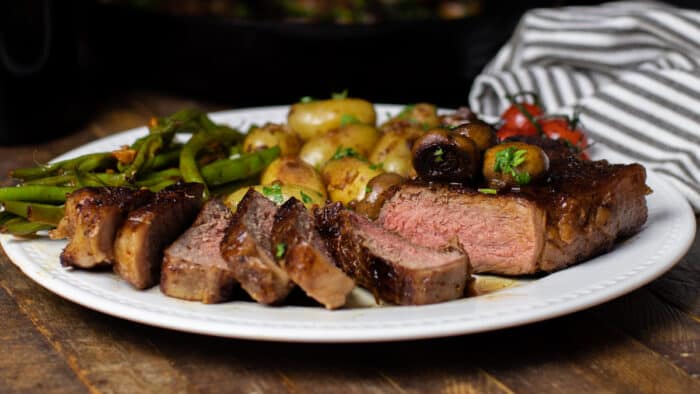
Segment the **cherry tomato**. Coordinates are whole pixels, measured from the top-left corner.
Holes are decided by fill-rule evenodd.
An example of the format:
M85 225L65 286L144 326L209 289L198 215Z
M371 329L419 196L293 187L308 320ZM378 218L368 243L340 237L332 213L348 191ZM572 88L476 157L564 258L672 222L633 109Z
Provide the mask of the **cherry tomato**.
M543 119L538 121L540 124L543 132L551 139L561 139L565 140L572 145L578 148L585 148L587 145L587 138L581 130L577 129L572 129L567 119L561 118L553 118L549 119Z
M534 124L528 119L526 115L521 112L517 105L513 104L500 116L505 121L504 126L515 129L520 130L525 133L524 135L533 135L529 133L537 134L537 130ZM542 108L535 104L523 102L518 104L533 117L531 118L536 118L543 115L543 111Z
M538 134L537 130L533 127L530 131L530 129L525 130L512 128L506 125L502 125L499 129L496 134L499 141L503 141L507 138L514 136L537 136Z
M588 159L588 156L584 150L588 145L587 138L583 132L577 128L572 129L569 121L565 118L545 118L538 121L544 133L548 138L557 140L561 139L581 151L580 157L584 159Z

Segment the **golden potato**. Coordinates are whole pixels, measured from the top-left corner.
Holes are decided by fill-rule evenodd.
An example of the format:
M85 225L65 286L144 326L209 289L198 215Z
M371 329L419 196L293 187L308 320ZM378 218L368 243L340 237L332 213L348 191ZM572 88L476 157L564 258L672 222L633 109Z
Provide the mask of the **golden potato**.
M255 190L262 194L269 199L279 205L282 204L290 198L294 197L303 203L307 208L311 208L314 204L323 205L326 200L320 192L298 185L283 185L276 183L271 185L260 185L252 186ZM223 202L234 212L238 204L243 198L250 187L243 187L230 194Z
M299 154L300 158L307 163L316 168L321 168L335 153L340 147L353 149L361 155L366 157L374 146L379 138L379 131L374 127L369 125L359 124L350 124L330 131L326 134L320 135L309 140L303 145Z
M411 152L412 140L402 133L390 132L383 135L378 141L369 157L370 162L377 164L381 164L382 169L387 172L393 172L404 177L415 177L415 171L412 164L412 156Z
M269 185L277 182L283 185L299 185L321 193L324 200L326 197L326 190L319 173L311 166L303 161L297 156L284 156L276 159L266 168L261 177L261 185Z
M415 129L419 131L425 131L439 126L441 122L437 114L437 109L434 105L426 103L420 103L412 105L408 105L394 117L381 125L380 129L385 132L400 129Z
M279 146L282 155L293 155L298 153L301 146L301 142L298 136L287 126L272 123L268 123L260 127L253 127L246 136L243 143L243 151L247 153L276 146Z
M370 180L383 172L378 167L374 166L367 162L356 157L345 157L343 158L329 161L323 169L322 174L323 179L327 186L328 193L331 200L347 204L354 200L362 200L367 192L367 185Z
M338 98L327 100L321 100L299 103L292 105L288 114L288 123L293 130L305 141L339 127L345 122L366 124L374 126L376 121L376 113L373 106L370 102L361 99L351 98Z

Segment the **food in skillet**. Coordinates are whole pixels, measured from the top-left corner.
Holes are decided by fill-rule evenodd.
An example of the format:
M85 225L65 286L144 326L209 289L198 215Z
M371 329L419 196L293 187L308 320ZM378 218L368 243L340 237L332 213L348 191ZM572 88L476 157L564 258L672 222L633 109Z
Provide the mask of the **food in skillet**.
M370 290L377 299L396 304L425 304L452 300L470 293L473 272L517 275L555 271L609 250L618 239L639 231L647 218L645 172L639 164L619 165L585 159L586 138L574 123L546 116L534 101L513 101L498 129L480 120L465 107L441 116L433 104L412 104L377 126L373 104L341 93L323 101L305 98L291 107L287 123L253 126L248 136L214 123L198 111L184 111L151 122L149 135L113 152L93 154L39 167L15 170L12 175L24 181L20 186L0 189L3 231L26 236L61 224L50 235L70 238L61 258L62 264L84 269L112 265L117 273L138 289L159 284L164 295L210 303L228 300L237 286L261 304L282 304L294 287L330 310L341 307L356 284ZM174 140L174 133L191 134L184 145Z

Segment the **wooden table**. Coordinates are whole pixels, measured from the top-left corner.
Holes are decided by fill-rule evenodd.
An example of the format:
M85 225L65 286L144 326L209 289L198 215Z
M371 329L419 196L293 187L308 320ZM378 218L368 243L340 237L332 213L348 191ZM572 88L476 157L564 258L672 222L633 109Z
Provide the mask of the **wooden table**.
M700 241L697 237L690 252L674 269L646 287L614 301L586 311L541 323L489 333L425 341L378 344L327 345L267 343L209 337L164 330L118 319L81 307L54 295L24 276L2 252L0 256L0 392L115 392L126 393L150 392L331 393L417 392L464 393L559 393L563 392L700 393ZM0 147L0 173L5 174L11 168L51 158L71 148L118 131L143 125L151 115L164 115L189 104L213 110L217 107L153 94L139 93L114 97L102 105L82 129L50 142L28 146Z

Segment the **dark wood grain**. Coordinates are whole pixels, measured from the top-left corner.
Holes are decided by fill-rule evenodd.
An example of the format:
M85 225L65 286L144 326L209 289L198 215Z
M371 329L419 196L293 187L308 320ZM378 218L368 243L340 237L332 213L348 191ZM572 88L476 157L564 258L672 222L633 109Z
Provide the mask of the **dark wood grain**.
M127 393L144 392L199 393L229 392L240 393L540 393L582 392L619 393L700 393L700 241L696 238L690 253L670 272L642 289L590 310L528 326L481 334L432 340L394 343L335 345L269 343L200 336L150 327L100 314L59 298L29 280L0 252L0 351L0 392L82 392ZM49 142L24 146L0 148L0 174L12 168L42 162L93 139L144 124L151 116L168 114L183 107L198 107L210 110L226 107L150 93L139 92L108 98L81 129ZM0 183L11 183L6 176Z

